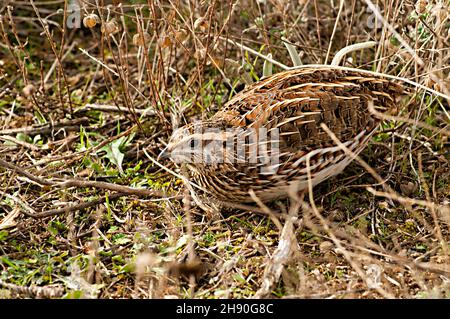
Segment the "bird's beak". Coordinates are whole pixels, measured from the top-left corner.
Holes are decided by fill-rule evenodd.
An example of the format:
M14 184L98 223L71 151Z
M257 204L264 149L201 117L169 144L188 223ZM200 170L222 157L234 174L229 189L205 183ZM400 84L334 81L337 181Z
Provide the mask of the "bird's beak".
M168 146L166 146L160 153L157 158L157 160L161 159L170 158L170 153L171 153L168 148Z

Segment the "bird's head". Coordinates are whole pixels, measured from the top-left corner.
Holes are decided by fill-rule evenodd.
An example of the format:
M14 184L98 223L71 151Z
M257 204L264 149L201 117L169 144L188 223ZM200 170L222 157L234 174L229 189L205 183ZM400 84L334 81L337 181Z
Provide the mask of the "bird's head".
M226 163L228 158L227 145L232 145L234 142L234 136L232 132L214 126L209 123L198 123L190 124L175 130L169 140L167 147L163 150L159 156L161 158L169 158L176 163L190 163L199 166L212 165L222 163Z

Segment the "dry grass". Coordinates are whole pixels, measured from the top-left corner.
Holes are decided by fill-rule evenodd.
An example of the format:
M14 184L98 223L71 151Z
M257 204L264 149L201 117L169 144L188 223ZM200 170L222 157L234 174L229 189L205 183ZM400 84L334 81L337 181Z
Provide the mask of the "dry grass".
M418 88L401 107L400 116L411 121L386 119L381 130L360 157L340 175L317 186L305 201L287 200L260 207L222 210L220 214L207 214L191 202L179 176L182 172L168 160L160 163L176 176L153 163L174 128L211 115L250 79L257 80L262 74L264 60L225 40L230 39L291 67L292 63L282 37L295 46L304 64L330 63L336 52L347 45L375 40L378 46L349 54L342 65L403 77L449 96L450 22L446 1L377 1L385 24L368 7L368 1L175 1L135 1L131 3L81 0L81 27L70 29L67 23L77 22L63 0L50 1L3 1L0 5L0 268L0 298L22 297L167 298L239 298L255 296L267 277L264 272L277 248L282 231L296 234L278 281L269 289L270 297L331 298L411 298L450 297L450 237L449 100ZM96 27L85 28L82 19L91 13L100 17Z

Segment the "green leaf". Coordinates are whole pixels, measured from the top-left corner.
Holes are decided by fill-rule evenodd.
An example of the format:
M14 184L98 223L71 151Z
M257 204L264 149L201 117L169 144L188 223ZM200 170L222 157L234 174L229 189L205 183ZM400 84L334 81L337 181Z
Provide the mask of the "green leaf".
M16 139L23 142L31 143L32 141L31 137L30 137L27 135L23 133L19 133L16 135Z
M263 66L263 77L267 77L272 75L273 73L273 64L267 60L265 60ZM267 57L272 58L272 54L270 52L267 56Z
M122 151L133 139L134 138L134 134L132 134L128 136L124 136L115 140L101 148L101 151L105 151L107 153L103 156L109 160L109 161L117 166L121 174L123 173L122 164L124 156L124 154Z
M239 274L234 274L233 277L234 280L241 283L245 284L246 282L245 278L244 278Z
M124 245L132 241L131 240L131 239L127 237L125 236L127 235L120 233L122 234L117 234L112 237L113 242L118 245Z
M1 231L0 232L0 242L5 241L6 241L7 237L8 239L8 233L9 235L8 231L4 230L3 230Z
M296 49L287 39L283 37L282 39L283 43L287 49L294 66L299 66L303 64L299 55Z

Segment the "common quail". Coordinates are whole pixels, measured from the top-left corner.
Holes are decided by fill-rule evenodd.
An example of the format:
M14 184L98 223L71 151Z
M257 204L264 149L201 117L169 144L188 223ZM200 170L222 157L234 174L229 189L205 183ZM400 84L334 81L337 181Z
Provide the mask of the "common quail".
M250 191L264 202L288 196L292 188L300 192L308 188L308 168L313 186L322 181L341 172L353 159L319 126L323 122L346 147L356 154L362 151L381 122L370 111L370 104L379 112L393 114L397 109L398 97L403 94L402 86L382 77L353 70L340 69L327 66L319 66L294 69L275 74L249 86L227 102L224 107L208 120L188 125L174 132L164 153L188 168L191 182L199 189L220 202L237 203L253 202Z

